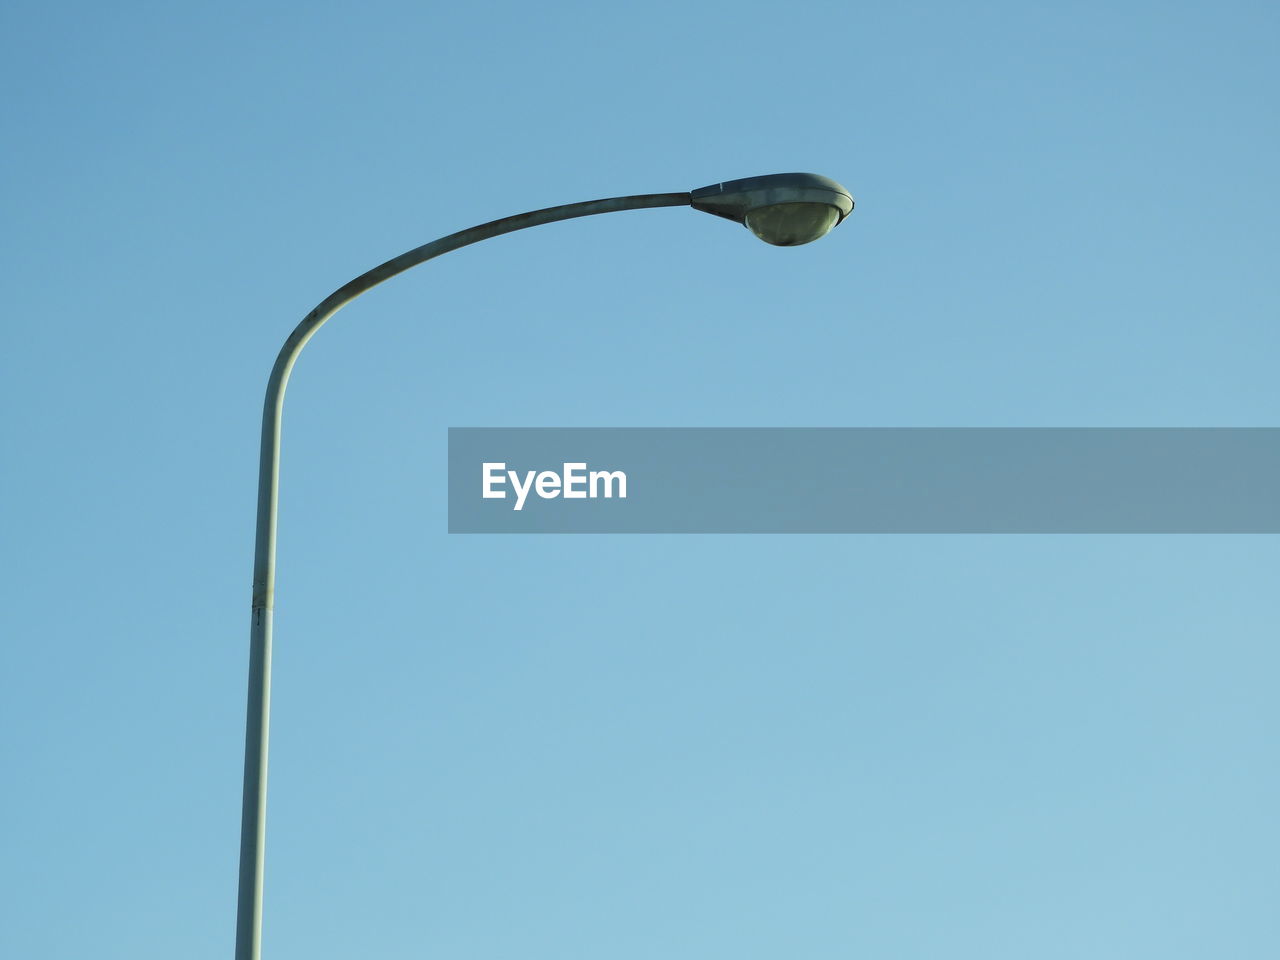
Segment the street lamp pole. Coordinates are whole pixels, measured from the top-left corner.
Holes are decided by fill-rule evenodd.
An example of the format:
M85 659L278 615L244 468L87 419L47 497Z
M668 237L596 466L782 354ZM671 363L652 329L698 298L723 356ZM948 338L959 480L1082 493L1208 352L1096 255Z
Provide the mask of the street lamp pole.
M810 174L781 174L716 184L690 192L638 195L570 204L512 216L455 233L409 251L365 273L335 291L306 316L287 339L276 360L268 381L262 424L253 588L235 960L260 960L269 723L272 625L274 598L279 458L283 400L288 380L299 353L316 331L343 306L383 281L442 254L505 233L561 220L626 210L685 205L746 224L759 238L776 245L800 245L822 236L851 212L854 203L846 190L833 181Z

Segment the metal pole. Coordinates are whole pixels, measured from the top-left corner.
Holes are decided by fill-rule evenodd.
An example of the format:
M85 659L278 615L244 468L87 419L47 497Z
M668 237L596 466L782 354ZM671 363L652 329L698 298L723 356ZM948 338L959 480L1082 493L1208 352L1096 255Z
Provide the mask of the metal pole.
M667 193L604 199L560 206L509 217L465 230L418 247L365 273L330 295L303 319L284 344L269 378L263 413L252 604L251 635L235 960L260 960L271 665L280 438L284 392L293 366L306 341L340 308L384 280L449 251L502 234L560 220L633 209L689 205L690 193Z

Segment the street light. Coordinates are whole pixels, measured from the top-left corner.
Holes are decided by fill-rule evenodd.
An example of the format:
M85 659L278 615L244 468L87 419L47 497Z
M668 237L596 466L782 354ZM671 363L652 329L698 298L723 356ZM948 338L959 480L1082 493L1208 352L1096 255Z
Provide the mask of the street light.
M513 216L461 231L413 249L365 273L335 291L302 320L283 345L269 378L263 414L252 605L251 636L237 920L236 960L260 960L260 951L268 747L272 618L274 592L280 433L283 399L290 372L307 340L339 309L374 286L410 268L452 250L505 233L560 220L625 210L685 205L744 224L762 240L778 246L800 245L821 238L850 213L854 204L849 192L833 180L812 174L794 173L749 178L710 185L691 192L630 196L565 205Z

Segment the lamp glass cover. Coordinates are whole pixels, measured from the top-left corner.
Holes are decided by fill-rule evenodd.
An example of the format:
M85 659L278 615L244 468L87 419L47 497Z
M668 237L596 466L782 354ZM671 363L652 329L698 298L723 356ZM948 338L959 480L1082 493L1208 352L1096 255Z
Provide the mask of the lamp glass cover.
M747 226L762 240L773 245L786 246L801 245L820 238L830 231L839 218L840 210L828 204L813 202L793 202L774 204L756 208L747 213L745 219Z

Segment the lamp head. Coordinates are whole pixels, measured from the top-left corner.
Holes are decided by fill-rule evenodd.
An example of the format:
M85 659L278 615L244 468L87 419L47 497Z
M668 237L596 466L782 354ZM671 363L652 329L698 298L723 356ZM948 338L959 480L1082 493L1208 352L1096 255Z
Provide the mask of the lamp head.
M696 209L745 224L761 239L773 245L788 246L804 244L822 237L852 211L855 203L848 191L836 181L815 174L791 173L747 178L710 185L690 192L691 205Z

